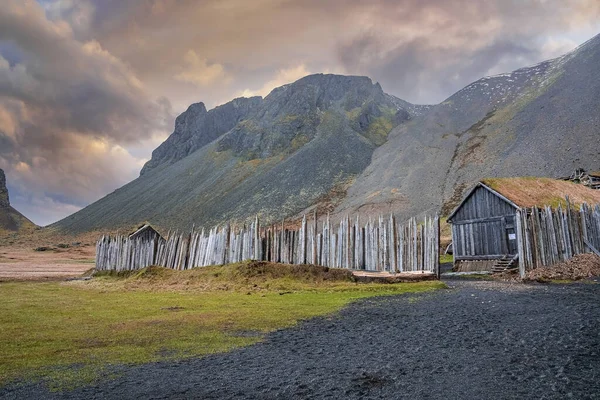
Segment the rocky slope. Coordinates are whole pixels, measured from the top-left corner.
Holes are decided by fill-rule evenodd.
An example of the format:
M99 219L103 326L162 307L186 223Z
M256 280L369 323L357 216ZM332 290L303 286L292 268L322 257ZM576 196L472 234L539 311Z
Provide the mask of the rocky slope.
M160 226L188 228L194 224L206 226L228 220L243 220L256 214L273 221L296 214L318 202L333 203L369 164L374 149L386 142L388 133L395 127L427 112L427 107L413 105L384 93L381 87L365 77L317 74L305 77L293 83L275 89L265 98L239 99L207 112L202 104L193 105L177 119L175 131L153 154L139 178L79 212L57 223L56 227L70 231L126 227L148 220Z
M358 210L365 212L392 212L404 216L441 211L444 216L461 198L465 191L478 180L487 177L522 176L568 176L577 166L589 170L597 170L600 163L600 84L597 67L600 63L600 35L567 55L506 74L481 79L469 85L432 109L425 117L414 120L393 130L387 142L375 151L372 163L358 178L337 210L341 214Z
M35 224L34 224L16 210L10 205L8 190L6 186L6 179L4 171L0 168L0 233L9 232L18 232L35 228Z
M600 39L600 35L565 56L506 74L480 79L435 106L416 106L386 94L368 78L314 74L274 90L266 98L238 99L208 112L202 104L193 105L177 119L175 131L155 152L138 179L55 225L62 230L79 231L130 226L145 220L167 227L207 226L230 220L243 221L257 214L270 221L296 216L316 204L329 207L338 215L357 212L374 214L392 212L401 217L437 212L448 213L472 184L481 178L523 175L546 176L565 176L578 166L591 171L600 169L600 83L597 71L600 60Z

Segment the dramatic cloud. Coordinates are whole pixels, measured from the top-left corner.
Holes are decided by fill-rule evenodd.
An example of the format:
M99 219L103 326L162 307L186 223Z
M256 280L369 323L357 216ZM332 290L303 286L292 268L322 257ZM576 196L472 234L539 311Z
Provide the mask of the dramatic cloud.
M136 176L131 166L139 167L141 163L121 146L152 139L153 135L164 135L171 125L168 103L148 101L151 97L142 83L126 65L107 51L96 41L81 42L75 39L71 25L60 19L49 19L39 4L29 1L9 1L0 8L0 39L3 51L0 55L0 166L6 169L17 200L27 193L35 199L44 196L74 207L82 207ZM53 212L42 208L31 217L42 223L51 222L44 215Z
M565 53L600 31L600 3L596 0L525 0L517 2L501 0L478 1L460 0L339 0L325 1L257 0L157 0L135 1L109 0L6 0L0 9L0 167L7 171L13 203L26 214L42 225L63 217L133 179L151 152L172 130L174 116L193 102L202 101L210 108L240 95L267 95L271 89L317 71L369 76L390 93L416 103L437 103L480 76L505 72Z
M413 102L437 103L482 75L504 72L560 55L600 31L600 3L596 0L526 0L515 2L500 0L479 1L461 0L376 0L367 2L356 0L316 1L262 0L254 3L240 0L172 1L163 0L131 3L103 2L98 8L94 27L98 40L113 53L133 67L146 82L164 81L164 75L175 76L187 65L186 55L191 50L206 67L217 65L230 80L198 92L198 86L170 86L180 99L174 100L179 110L186 103L201 99L211 106L246 90L255 94L269 81L275 81L280 71L303 65L306 70L314 72L332 71L358 75L367 75L380 82L385 90ZM165 84L159 84L163 91L169 90Z
M385 89L410 101L428 103L437 103L474 80L483 76L509 71L550 58L558 56L574 48L576 43L563 36L585 33L588 38L594 35L600 27L600 4L595 0L586 0L566 2L550 0L507 2L503 0L479 2L464 0L442 1L420 1L390 2L379 3L380 7L369 7L355 17L354 26L361 26L347 37L340 40L337 52L341 63L347 70L370 75L379 80Z
M189 50L184 56L184 60L186 64L184 69L179 73L175 75L175 79L185 82L192 83L199 86L205 86L216 83L226 83L230 80L226 74L222 65L218 64L213 64L209 65L206 59L201 59L193 50Z

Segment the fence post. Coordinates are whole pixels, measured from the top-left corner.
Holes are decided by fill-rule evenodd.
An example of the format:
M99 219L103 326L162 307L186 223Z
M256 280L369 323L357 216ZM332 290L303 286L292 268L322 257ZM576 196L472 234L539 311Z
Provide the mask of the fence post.
M440 219L437 212L434 221L434 231L435 238L434 243L435 255L434 259L435 271L436 276L438 280L441 278L440 263Z
M591 250L588 244L589 240L588 237L587 224L587 220L586 216L587 212L587 204L584 203L581 207L580 210L580 214L582 230L582 235L584 239L584 251L589 251Z
M169 232L168 238L149 241L139 238L135 240L120 236L102 236L96 244L96 267L100 270L134 270L153 264L173 269L186 269L253 259L275 261L286 263L318 263L324 266L394 272L427 271L440 278L439 261L440 224L439 215L434 218L425 218L423 225L419 225L414 217L402 224L397 224L394 216L390 214L389 221L380 215L377 222L370 219L361 228L358 215L354 227L348 214L338 225L332 224L328 215L322 226L322 234L317 233L317 216L315 212L312 226L308 220L304 215L301 228L286 230L282 220L281 230L268 227L263 234L258 216L248 225L237 229L229 224L198 232L195 228L189 233Z
M515 220L516 224L517 240L519 259L519 273L521 278L524 278L526 269L526 265L525 252L524 246L526 242L524 239L524 232L521 214L522 216L521 210L517 210L516 213ZM526 216L526 210L525 213Z

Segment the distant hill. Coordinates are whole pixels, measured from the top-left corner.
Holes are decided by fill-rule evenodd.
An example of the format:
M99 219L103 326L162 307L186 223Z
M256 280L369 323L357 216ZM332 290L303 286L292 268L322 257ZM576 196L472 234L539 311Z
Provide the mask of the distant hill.
M36 225L16 210L10 205L8 190L6 186L6 179L4 171L0 168L0 233L13 232L20 232L34 229Z
M471 185L482 178L510 176L565 176L578 166L590 171L600 169L600 82L597 67L600 63L600 39L599 35L567 55L510 73L479 79L436 106L417 106L389 95L367 77L328 75L312 75L275 89L265 98L238 99L209 111L201 103L195 104L177 118L175 131L153 154L139 178L71 216L55 224L57 228L75 232L127 226L146 220L165 227L185 228L211 225L231 220L243 221L257 214L272 221L294 216L315 206L342 215L358 211L369 214L393 212L400 217L437 212L448 213Z

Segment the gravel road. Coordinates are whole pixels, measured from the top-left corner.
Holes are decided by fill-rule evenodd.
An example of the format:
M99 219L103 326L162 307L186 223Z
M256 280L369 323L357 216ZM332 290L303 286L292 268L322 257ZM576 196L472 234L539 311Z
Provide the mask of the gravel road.
M294 328L271 333L263 343L229 353L173 363L154 363L126 369L118 378L70 392L50 393L42 385L27 385L0 389L0 398L82 398L115 399L132 398L155 399L169 398L232 399L304 399L308 398L359 399L600 399L600 284L526 285L494 282L457 280L447 282L451 288L433 293L376 298L357 302L332 317L311 319Z

